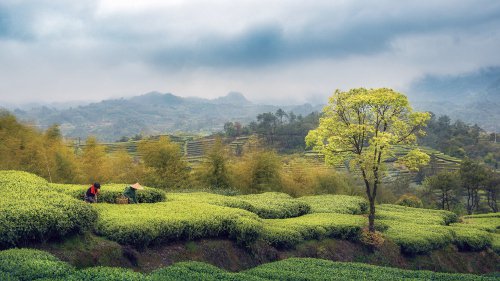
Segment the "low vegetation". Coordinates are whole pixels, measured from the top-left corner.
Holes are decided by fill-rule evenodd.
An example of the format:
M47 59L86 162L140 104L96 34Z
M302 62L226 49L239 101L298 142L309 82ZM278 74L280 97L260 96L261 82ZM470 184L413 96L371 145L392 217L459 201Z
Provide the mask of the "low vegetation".
M129 269L113 267L96 267L84 269L76 269L48 253L42 251L29 249L13 249L0 252L0 278L7 281L23 281L27 280L48 281L70 281L91 280L114 281L140 281L199 280L321 280L379 280L400 279L423 280L444 280L483 281L498 280L494 277L465 274L438 273L424 270L406 270L356 263L347 263L308 258L292 258L262 265L237 273L233 273L202 262L184 262L176 263L170 266L158 269L148 274L138 273Z

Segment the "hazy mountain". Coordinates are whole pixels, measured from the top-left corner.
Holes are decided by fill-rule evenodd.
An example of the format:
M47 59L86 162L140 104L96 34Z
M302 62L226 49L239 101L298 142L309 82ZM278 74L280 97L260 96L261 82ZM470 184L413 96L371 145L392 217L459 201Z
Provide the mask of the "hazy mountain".
M225 96L214 99L190 98L184 98L168 93L151 92L146 94L130 98L113 99L61 110L53 107L46 106L36 107L29 110L23 110L17 109L13 111L20 119L37 123L42 129L53 124L59 124L64 135L75 138L80 137L85 138L89 135L93 135L104 141L113 141L118 139L122 136L132 136L139 133L146 134L177 133L181 132L192 133L209 133L222 130L225 122L231 121L245 124L255 120L257 114L265 112L274 112L279 108L299 114L305 115L315 111L321 110L321 106L313 106L308 104L292 106L257 105L249 101L240 93L232 92Z
M454 119L460 119L469 123L476 123L486 130L493 131L500 131L500 67L483 69L479 71L456 76L428 76L414 82L408 92L411 101L415 108L422 110L431 111L439 115L445 114Z

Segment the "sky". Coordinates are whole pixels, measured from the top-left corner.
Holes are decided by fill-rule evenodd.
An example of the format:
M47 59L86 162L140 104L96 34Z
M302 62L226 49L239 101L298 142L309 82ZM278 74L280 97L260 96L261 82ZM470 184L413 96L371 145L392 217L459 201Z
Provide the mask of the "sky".
M41 0L36 1L0 0L0 104L31 102L97 101L105 99L134 96L154 91L184 96L215 98L233 91L241 92L251 101L262 103L287 104L308 102L324 104L335 89L347 90L356 87L390 87L405 92L413 81L427 75L455 75L500 65L500 0L384 1L347 1L327 0L303 1L285 0L193 1L173 0L97 0L93 1Z

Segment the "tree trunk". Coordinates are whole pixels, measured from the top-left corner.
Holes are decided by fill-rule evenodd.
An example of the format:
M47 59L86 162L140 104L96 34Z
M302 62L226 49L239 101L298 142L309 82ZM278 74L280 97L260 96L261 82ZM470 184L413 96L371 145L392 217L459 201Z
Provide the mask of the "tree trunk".
M368 226L369 232L375 233L375 199L373 198L369 198L369 202L370 206L368 218L369 224Z

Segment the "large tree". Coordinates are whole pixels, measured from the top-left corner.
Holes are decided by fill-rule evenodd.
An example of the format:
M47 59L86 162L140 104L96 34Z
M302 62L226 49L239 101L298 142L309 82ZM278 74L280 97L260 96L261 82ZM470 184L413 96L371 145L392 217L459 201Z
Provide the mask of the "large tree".
M468 215L471 215L474 211L478 209L480 201L480 196L479 191L484 184L487 177L487 173L486 169L483 165L476 161L471 160L467 158L461 163L459 172L463 188L465 189L467 198L467 204L466 206Z
M345 92L338 90L329 98L328 104L324 109L318 128L310 131L306 138L306 143L324 154L327 163L332 164L349 160L349 166L360 170L366 189L366 194L370 204L369 216L369 232L375 232L375 206L377 190L380 184L384 169L383 165L385 160L391 155L391 146L398 144L404 144L411 145L416 143L417 136L423 133L422 129L431 116L427 113L413 112L405 95L386 88L374 89L357 88ZM428 162L429 156L417 149L413 149L406 155L398 159L410 169L418 169L419 166Z
M460 178L458 173L445 171L429 177L425 178L424 184L430 191L433 194L441 209L446 210L450 210L450 206L457 198L460 185Z

